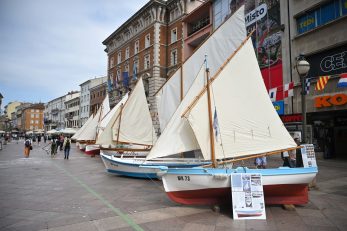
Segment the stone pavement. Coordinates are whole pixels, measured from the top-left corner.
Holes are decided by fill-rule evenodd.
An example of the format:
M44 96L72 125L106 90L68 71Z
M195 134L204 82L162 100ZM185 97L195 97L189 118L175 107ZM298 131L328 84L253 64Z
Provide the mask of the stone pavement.
M267 220L260 220L238 221L232 219L232 212L230 204L223 206L220 213L214 212L208 207L179 205L170 201L164 192L160 181L145 180L114 176L106 173L100 157L92 158L76 150L74 144L68 161L63 159L63 152L58 152L57 157L52 158L40 147L35 145L29 159L23 158L23 140L18 143L14 141L4 146L0 154L0 230L48 230L52 231L79 230L89 231L112 230L116 231L137 230L171 230L198 231L249 230L347 230L346 214L347 210L347 161L337 160L318 160L319 170L317 181L318 188L309 192L310 202L304 206L297 206L295 211L288 211L279 206L266 206ZM271 158L269 161L279 161Z

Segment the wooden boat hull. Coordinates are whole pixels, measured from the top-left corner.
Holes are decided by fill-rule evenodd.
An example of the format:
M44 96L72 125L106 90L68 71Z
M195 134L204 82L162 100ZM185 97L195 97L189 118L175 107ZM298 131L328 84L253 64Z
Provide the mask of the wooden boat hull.
M86 144L80 143L79 143L78 147L80 151L84 152L86 147Z
M166 174L162 176L163 184L169 198L178 203L190 205L208 205L221 204L227 202L231 202L231 194L230 177L233 172L242 173L242 172L261 173L263 177L264 195L266 204L306 204L308 201L308 184L313 180L317 173L317 168L281 168L275 169L250 169L244 168L232 169L205 169L199 168L186 170L184 169L168 169Z
M99 155L100 153L100 145L96 145L95 144L91 145L86 145L84 152L89 155Z

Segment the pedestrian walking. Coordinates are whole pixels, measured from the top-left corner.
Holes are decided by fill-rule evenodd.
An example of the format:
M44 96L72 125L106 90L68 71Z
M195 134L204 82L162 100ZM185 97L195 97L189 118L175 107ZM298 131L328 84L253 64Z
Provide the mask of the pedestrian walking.
M60 148L60 152L61 151L63 150L64 138L64 137L62 133L59 138L60 140L60 146L59 144Z
M41 139L41 135L38 135L37 139L37 143L39 147L40 145Z
M44 143L46 143L47 139L47 135L45 135L43 136L44 140Z
M24 157L27 158L28 158L30 154L30 150L32 150L32 143L31 139L27 137L25 140L24 145Z
M54 157L56 155L57 151L57 143L55 138L52 139L51 148L51 157Z
M64 159L69 159L69 154L71 145L71 141L70 138L66 137L64 141Z
M265 169L267 164L266 156L260 156L262 157L257 157L255 160L255 162L256 168L261 169Z

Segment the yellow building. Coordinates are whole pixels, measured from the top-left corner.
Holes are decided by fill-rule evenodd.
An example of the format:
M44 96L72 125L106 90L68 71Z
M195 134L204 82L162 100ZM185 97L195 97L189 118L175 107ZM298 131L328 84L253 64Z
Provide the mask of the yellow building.
M7 118L11 119L11 114L16 111L17 110L15 110L17 106L21 105L21 102L13 101L15 102L12 102L8 103L5 107L5 113L7 117Z

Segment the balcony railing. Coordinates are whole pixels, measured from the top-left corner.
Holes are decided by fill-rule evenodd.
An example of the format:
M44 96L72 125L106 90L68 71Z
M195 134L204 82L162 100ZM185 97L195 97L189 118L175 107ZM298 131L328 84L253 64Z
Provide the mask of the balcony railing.
M208 15L207 17L200 19L200 20L190 24L188 28L188 36L189 36L200 30L210 24L210 18Z

